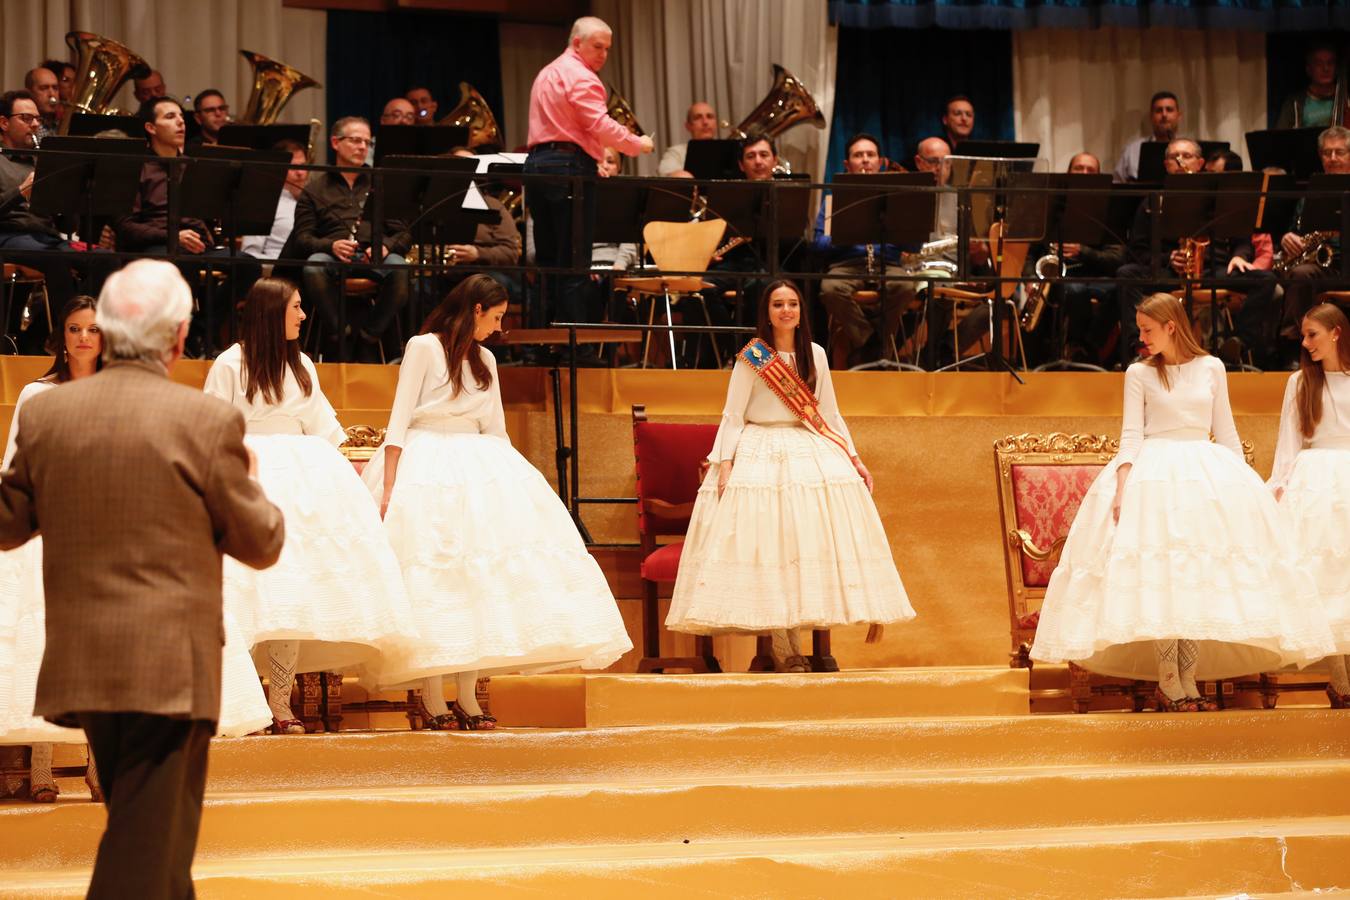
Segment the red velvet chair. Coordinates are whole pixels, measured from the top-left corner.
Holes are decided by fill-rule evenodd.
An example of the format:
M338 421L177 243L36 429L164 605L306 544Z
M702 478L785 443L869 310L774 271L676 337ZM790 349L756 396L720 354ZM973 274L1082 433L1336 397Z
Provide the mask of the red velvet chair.
M717 425L658 423L648 422L643 405L633 405L632 414L637 481L636 488L642 559L640 572L644 585L643 610L643 655L638 672L663 672L673 669L688 669L694 672L721 672L720 666L713 652L711 636L696 636L694 657L662 657L660 647L661 625L658 602L658 585L675 582L684 541L657 544L657 537L683 536L687 530L700 483L700 465L713 447Z

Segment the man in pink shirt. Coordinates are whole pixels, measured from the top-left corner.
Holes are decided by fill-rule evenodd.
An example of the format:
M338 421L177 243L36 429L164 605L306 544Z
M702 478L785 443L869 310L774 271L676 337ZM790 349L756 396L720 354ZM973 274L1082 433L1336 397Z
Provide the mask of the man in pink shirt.
M573 24L568 48L538 73L531 91L528 138L529 150L524 173L597 178L597 166L607 146L631 156L654 151L651 137L635 135L607 115L606 89L597 74L605 64L612 41L612 29L596 17L582 17ZM570 181L526 183L526 204L533 221L537 264L542 267L569 268L579 273L541 279L549 286L544 295L552 314L541 307L535 315L545 321L583 321L594 223L594 193L583 184L575 195ZM574 230L573 204L583 204L579 233Z

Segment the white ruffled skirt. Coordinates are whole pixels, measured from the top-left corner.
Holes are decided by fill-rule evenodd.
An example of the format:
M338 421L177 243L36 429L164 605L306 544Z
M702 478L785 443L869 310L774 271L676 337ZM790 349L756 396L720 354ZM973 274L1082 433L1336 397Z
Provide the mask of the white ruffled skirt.
M901 622L915 616L897 571L875 503L851 461L839 448L798 424L771 426L748 424L741 434L727 488L719 500L717 494L718 466L712 466L699 490L685 541L666 625L673 630L697 634Z
M19 549L0 554L0 744L63 743L86 743L83 729L59 727L33 715L37 681L46 640L41 538L35 538ZM223 736L242 736L271 725L272 717L259 681L233 618L225 615L226 642L223 649L221 709L216 732Z
M390 687L431 675L465 671L500 672L579 666L596 670L610 665L632 646L615 601L600 568L586 548L566 508L540 473L504 439L431 427L415 427L409 430L383 524L400 563L413 609L419 643L401 657L387 657L379 682ZM384 450L374 456L361 476L375 498L383 496Z
M1295 563L1312 575L1339 653L1350 653L1350 449L1320 449L1308 448L1298 454L1279 503L1279 507L1295 554Z
M1154 680L1158 672L1154 641L1183 638L1199 642L1197 679L1227 678L1273 670L1287 664L1305 665L1331 652L1332 640L1313 580L1299 567L1272 494L1250 466L1232 452L1205 439L1145 439L1127 479L1118 524L1112 518L1117 466L1114 461L1103 469L1085 495L1046 591L1031 657L1044 662L1074 661L1094 672L1119 677Z
M300 640L297 672L341 670L358 671L377 666L381 654L395 651L412 640L412 615L396 559L388 543L376 508L350 462L321 437L283 434L249 435L244 440L258 457L258 477L269 500L282 510L285 521L285 542L278 563L259 572L227 557L224 572L225 602L254 651L260 672L267 671L265 649L256 645L272 640Z

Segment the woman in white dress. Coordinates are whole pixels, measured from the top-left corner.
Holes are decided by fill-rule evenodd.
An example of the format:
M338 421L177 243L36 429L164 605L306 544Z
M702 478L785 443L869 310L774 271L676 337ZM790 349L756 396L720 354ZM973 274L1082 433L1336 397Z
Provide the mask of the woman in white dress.
M1331 636L1311 578L1294 564L1295 553L1270 492L1246 462L1229 405L1225 368L1196 343L1180 300L1168 294L1153 294L1140 304L1136 318L1149 360L1131 365L1126 372L1120 453L1099 474L1083 499L1046 593L1031 657L1042 662L1074 661L1090 671L1118 677L1157 680L1156 703L1161 711L1191 711L1216 709L1201 693L1196 680L1234 677L1312 661L1331 653Z
M86 743L83 731L58 727L33 716L37 677L46 641L41 540L38 536L17 550L0 554L0 744L33 744L29 797L38 802L53 802L59 793L51 772L52 743ZM94 374L101 366L102 339L95 321L95 298L77 295L63 309L61 331L52 335L47 348L57 357L45 376L25 386L17 400L1 468L7 469L15 451L20 408L33 397L65 382ZM266 703L232 617L225 616L226 643L223 652L221 712L217 730L221 736L239 736L256 730L270 721ZM94 801L102 800L91 753L86 778ZM19 785L6 785L0 795L15 793Z
M906 621L914 617L871 493L873 478L859 458L838 409L824 348L812 343L800 291L788 280L767 285L759 305L757 336L767 354L776 354L818 400L820 418L837 439L827 438L794 413L747 360L751 344L739 354L731 375L723 416L709 460L711 465L695 501L666 625L673 630L703 635L732 632L770 632L776 668L781 671L810 671L798 642L798 629Z
M1350 708L1350 683L1345 652L1350 651L1350 554L1346 537L1350 532L1350 321L1337 305L1322 303L1307 312L1302 321L1301 370L1290 377L1284 395L1275 460L1269 484L1273 489L1285 518L1298 563L1313 576L1340 653L1325 659L1329 680L1327 691L1332 708Z
M386 658L381 682L390 687L419 680L434 729L488 730L496 724L476 703L474 686L479 673L575 666L603 669L632 647L602 571L587 551L568 512L541 474L512 447L507 433L495 360L479 343L498 331L508 298L502 287L486 275L474 274L455 287L406 346L384 443L362 474L379 503L387 534L398 558L414 610L419 644L401 659ZM451 708L445 705L442 675L456 674L457 700Z
M244 302L240 326L241 339L216 358L206 378L205 391L231 404L245 416L246 443L258 457L258 477L269 499L283 509L287 534L279 562L260 572L227 559L224 574L225 604L254 648L259 671L269 677L268 702L272 712L274 733L303 733L305 729L289 705L296 672L365 669L409 639L412 618L396 560L385 537L374 504L348 460L336 450L346 435L318 384L317 371L297 343L304 316L297 288L283 279L263 278L254 284Z

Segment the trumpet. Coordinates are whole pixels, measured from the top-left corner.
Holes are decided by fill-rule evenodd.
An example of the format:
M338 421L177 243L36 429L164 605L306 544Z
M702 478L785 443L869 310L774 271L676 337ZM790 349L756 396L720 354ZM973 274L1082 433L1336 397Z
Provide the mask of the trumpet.
M1048 295L1052 282L1061 278L1066 274L1067 266L1057 253L1049 253L1036 260L1033 269L1037 280L1027 285L1019 321L1023 332L1030 333L1036 330L1042 320L1047 303Z

